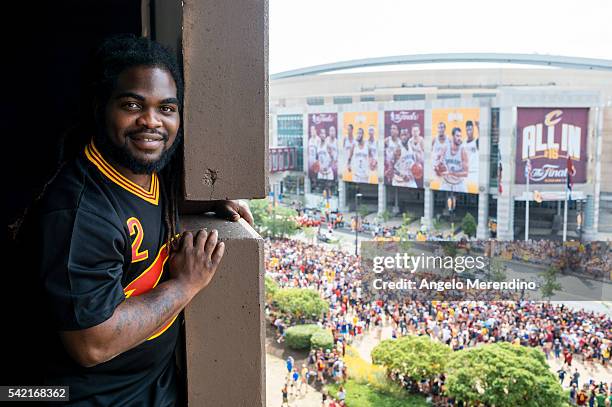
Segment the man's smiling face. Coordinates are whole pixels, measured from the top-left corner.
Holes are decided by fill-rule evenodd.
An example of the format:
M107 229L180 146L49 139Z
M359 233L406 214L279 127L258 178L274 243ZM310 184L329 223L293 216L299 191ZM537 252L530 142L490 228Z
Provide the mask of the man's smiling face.
M116 85L105 107L104 122L104 134L100 143L103 151L117 164L135 173L149 173L161 170L171 156L180 125L179 102L177 98L177 88L171 73L161 67L135 66L125 70L118 76Z

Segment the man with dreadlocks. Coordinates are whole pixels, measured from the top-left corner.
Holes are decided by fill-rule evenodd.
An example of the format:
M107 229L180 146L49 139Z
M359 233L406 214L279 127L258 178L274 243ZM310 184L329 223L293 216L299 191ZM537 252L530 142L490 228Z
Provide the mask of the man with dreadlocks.
M218 231L183 232L177 239L177 199L181 182L182 146L181 114L183 87L180 73L175 60L162 46L144 38L121 36L106 40L94 55L87 91L90 101L78 137L69 139L65 152L75 151L75 157L66 160L46 188L35 212L36 258L41 297L44 302L45 335L40 336L46 347L43 372L45 384L69 386L71 403L89 406L174 406L177 398L177 381L175 371L175 353L180 323L179 314L195 295L209 284L224 253L224 244L218 241ZM208 208L219 216L235 221L242 217L252 225L252 217L246 204L236 201L211 201Z

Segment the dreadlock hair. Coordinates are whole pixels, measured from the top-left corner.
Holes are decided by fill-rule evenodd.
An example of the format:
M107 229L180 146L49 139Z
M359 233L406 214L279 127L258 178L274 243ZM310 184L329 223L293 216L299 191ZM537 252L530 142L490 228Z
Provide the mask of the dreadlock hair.
M172 76L176 85L181 123L173 147L174 153L167 164L159 173L163 206L163 216L166 229L166 240L169 245L176 241L172 238L178 233L178 207L182 184L183 162L183 137L182 114L184 87L180 68L176 59L170 51L155 41L129 34L122 34L105 39L96 50L86 67L81 90L80 118L76 124L63 134L60 144L60 156L57 169L43 187L34 204L42 198L47 188L57 176L65 164L80 154L93 137L97 136L103 126L104 111L121 73L127 69L138 66L161 68L169 72ZM28 213L28 207L22 216L10 227L14 239L18 236L20 227Z

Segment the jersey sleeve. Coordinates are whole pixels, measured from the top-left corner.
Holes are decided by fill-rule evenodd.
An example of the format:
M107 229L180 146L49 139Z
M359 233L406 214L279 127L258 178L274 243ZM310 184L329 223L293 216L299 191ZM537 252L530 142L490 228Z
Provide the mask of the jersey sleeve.
M54 326L59 330L75 330L84 329L100 324L112 316L115 309L125 298L121 282L123 273L125 239L124 232L111 222L98 214L80 209L54 211L45 215L41 219L41 237L43 242L40 267L42 282L48 309L54 320Z

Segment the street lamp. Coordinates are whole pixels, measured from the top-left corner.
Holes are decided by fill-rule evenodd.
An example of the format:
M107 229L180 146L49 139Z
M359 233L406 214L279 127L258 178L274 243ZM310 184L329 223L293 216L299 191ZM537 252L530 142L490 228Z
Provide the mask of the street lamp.
M358 254L358 243L359 223L358 202L359 198L360 198L364 195L360 193L355 194L355 213L356 211L355 220L355 256L359 255Z

